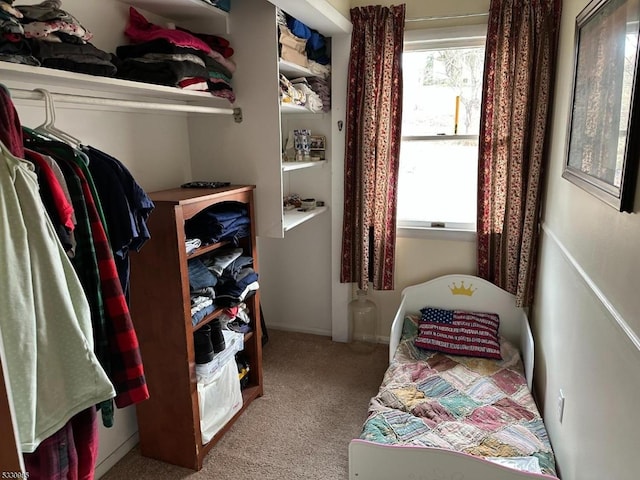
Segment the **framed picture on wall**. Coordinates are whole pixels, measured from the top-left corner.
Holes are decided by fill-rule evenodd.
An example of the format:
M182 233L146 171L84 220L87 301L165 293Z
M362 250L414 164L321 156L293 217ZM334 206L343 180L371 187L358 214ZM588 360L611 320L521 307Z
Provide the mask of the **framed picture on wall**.
M632 212L637 178L640 135L630 133L637 132L640 127L639 108L640 97L637 81L637 72L640 23L640 0L592 0L576 18L573 84L563 177L584 189L620 211Z

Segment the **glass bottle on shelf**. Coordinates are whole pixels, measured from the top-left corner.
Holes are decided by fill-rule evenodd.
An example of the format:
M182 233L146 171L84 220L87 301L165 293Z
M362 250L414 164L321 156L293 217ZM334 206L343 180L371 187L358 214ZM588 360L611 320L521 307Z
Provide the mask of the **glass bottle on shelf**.
M349 322L349 336L351 349L360 353L371 353L375 348L377 341L377 307L375 303L368 298L366 290L357 290L357 296L348 304Z

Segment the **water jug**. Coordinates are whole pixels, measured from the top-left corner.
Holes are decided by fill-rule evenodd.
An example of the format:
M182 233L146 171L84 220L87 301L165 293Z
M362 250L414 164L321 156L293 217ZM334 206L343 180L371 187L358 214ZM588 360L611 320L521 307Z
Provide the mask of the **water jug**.
M368 298L366 290L357 290L357 296L348 304L349 316L349 321L350 345L353 350L360 353L369 353L374 350L377 342L377 308L375 303Z

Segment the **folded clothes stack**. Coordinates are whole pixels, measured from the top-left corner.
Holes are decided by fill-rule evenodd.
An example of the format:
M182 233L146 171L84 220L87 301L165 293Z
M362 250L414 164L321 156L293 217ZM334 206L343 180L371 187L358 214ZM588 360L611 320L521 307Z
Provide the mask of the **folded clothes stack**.
M17 63L36 66L40 66L40 62L32 54L31 46L26 39L24 29L20 20L23 18L22 13L16 8L12 6L13 0L4 0L0 2L0 60L13 63Z
M204 258L203 262L211 272L216 275L216 283L215 287L216 295L216 304L219 306L231 306L236 305L244 301L250 293L258 289L258 275L253 269L253 258L250 256L243 255L243 248L229 248L216 251L215 255Z
M0 0L0 61L46 67L99 76L116 77L129 80L175 87L188 90L205 91L234 103L236 98L231 83L236 66L231 57L234 51L226 39L214 35L192 32L181 27L167 28L152 23L131 6L125 33L131 44L118 46L114 55L92 45L93 34L70 13L62 8L62 0L47 0L35 5L13 5L14 0ZM207 2L228 11L229 2L211 0Z
M322 111L326 113L326 112L330 111L331 103L331 91L330 87L331 81L329 75L323 76L307 77L310 88L317 94L320 99L322 103Z
M185 222L185 233L190 243L211 244L228 240L231 245L188 260L188 270L191 295L191 308L192 324L196 325L218 308L238 306L259 288L258 275L253 268L253 257L245 252L239 245L239 240L250 235L250 220L247 205L237 202L222 202L200 212Z
M224 308L224 309L220 317L221 322L224 322L226 329L243 334L251 331L251 321L248 308L245 303L240 303L237 305Z
M306 77L299 77L301 78L292 79L291 82L292 86L302 94L305 98L305 104L306 108L312 112L317 113L323 110L323 101L319 95L310 87L310 84Z
M295 88L294 84L285 76L286 75L281 74L279 75L280 95L280 99L282 103L295 105L302 106L306 106L307 100L307 95L300 90Z
M242 248L230 248L216 251L216 253L188 260L188 272L190 288L192 326L198 324L218 308L231 307L236 309L227 311L227 321L240 320L235 326L234 330L241 331L244 323L249 324L249 319L243 309L238 309L245 299L259 288L258 275L253 268L253 257L245 256Z
M177 87L184 89L210 92L212 95L227 98L231 103L235 102L235 96L231 84L231 80L236 67L234 62L230 58L234 52L228 41L218 36L196 33L180 27L174 28L167 28L151 23L139 12L131 6L129 12L129 19L125 32L131 43L116 47L116 55L118 59L118 78Z
M230 241L237 245L239 239L250 235L250 222L249 213L246 205L236 202L222 202L204 210L185 222L185 232L188 239L199 238L204 245L224 241Z
M313 75L306 78L294 79L288 79L284 75L280 75L281 102L304 106L313 112L330 111L330 51L329 44L324 36L315 30L310 28L302 22L278 9L277 20L279 31L279 51L281 59L305 68L311 71Z
M23 5L13 6L13 0L1 0L0 5L0 60L36 66L40 66L100 76L114 76L117 68L111 61L111 54L99 49L89 42L94 35L86 28L70 13L62 9L62 0L47 0L35 5Z

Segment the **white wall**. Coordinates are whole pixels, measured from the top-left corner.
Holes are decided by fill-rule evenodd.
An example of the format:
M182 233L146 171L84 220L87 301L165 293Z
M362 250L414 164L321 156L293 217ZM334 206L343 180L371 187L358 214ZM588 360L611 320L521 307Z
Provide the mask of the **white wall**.
M261 301L267 328L296 331L331 337L331 293L328 280L331 273L331 264L326 260L331 257L330 227L330 214L324 214L287 232L284 239L258 237L258 246L261 281Z
M539 283L533 316L534 335L536 339L534 386L556 457L559 474L563 480L637 479L640 465L637 454L639 419L635 412L640 394L639 370L640 364L640 352L617 322L626 320L614 306L605 304L599 297L604 293L556 236L546 228L542 240ZM566 398L563 418L560 424L556 405L560 388Z
M373 5L383 5L387 6L398 5L402 3L406 3L405 17L407 21L405 29L421 29L435 27L442 27L454 25L459 25L474 24L486 22L486 17L482 17L470 16L466 18L462 17L447 19L435 19L419 21L413 21L419 19L423 19L426 17L435 17L460 16L478 14L485 14L489 11L490 0L460 0L445 2L438 0L408 0L401 2L390 0L351 0L350 5L354 7Z
M537 293L532 314L534 335L537 339L535 389L544 407L544 416L555 451L561 476L565 480L615 479L620 480L637 478L640 464L637 454L640 426L640 417L634 413L640 393L640 353L637 348L640 331L640 297L635 286L640 280L640 257L637 252L640 235L640 221L637 201L634 214L619 213L561 177L564 155L573 63L575 17L588 2L584 0L566 0L563 5L552 133L551 162L548 172L544 224ZM555 406L559 388L564 390L566 402L564 421L559 423Z
M349 0L327 0L333 7L341 13L344 17L349 18L349 9L351 8Z
M475 241L463 240L437 239L438 232L435 232L430 238L397 237L396 248L395 289L391 291L369 291L369 297L376 303L378 312L378 338L384 342L388 341L391 325L400 301L401 292L405 287L432 279L442 275L451 274L476 274L476 246Z

